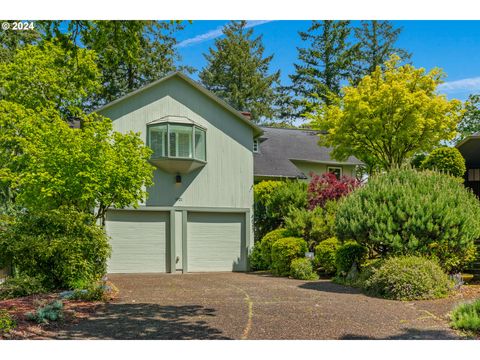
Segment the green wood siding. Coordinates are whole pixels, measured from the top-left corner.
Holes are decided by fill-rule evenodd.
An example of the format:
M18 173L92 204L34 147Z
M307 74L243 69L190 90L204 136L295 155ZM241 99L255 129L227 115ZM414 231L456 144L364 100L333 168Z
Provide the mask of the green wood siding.
M101 113L113 120L114 129L121 132L133 131L140 132L145 142L146 124L168 115L175 116L185 116L206 129L206 165L186 175L182 175L182 184L175 184L175 175L156 169L154 179L155 185L149 189L149 195L145 205L154 206L182 206L251 208L253 201L253 155L252 151L253 141L253 129L181 79L174 77L106 109Z
M201 213L189 212L187 223L187 247L188 271L192 272L211 271L246 271L247 267L246 257L245 230L245 213Z
M106 231L110 238L110 242L112 247L112 255L108 264L108 272L113 273L156 272L167 272L167 244L168 234L169 212L143 211L136 210L132 211L118 210L119 211L111 210L107 214Z

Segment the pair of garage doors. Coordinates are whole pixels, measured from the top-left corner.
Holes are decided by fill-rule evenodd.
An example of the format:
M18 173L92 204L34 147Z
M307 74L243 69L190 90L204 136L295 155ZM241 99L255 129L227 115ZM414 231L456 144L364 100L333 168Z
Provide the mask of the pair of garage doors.
M106 226L112 248L112 253L107 270L111 273L133 273L183 271L195 272L212 271L246 271L246 244L245 213L230 213L177 211L173 214L169 211L116 210L108 211ZM183 216L186 216L186 226L184 226Z

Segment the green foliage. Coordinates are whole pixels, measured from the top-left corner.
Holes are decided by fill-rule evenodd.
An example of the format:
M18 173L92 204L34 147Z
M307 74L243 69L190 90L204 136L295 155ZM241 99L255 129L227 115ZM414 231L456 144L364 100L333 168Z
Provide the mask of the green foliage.
M290 116L297 117L302 116L306 113L311 111L315 104L322 103L330 104L333 96L340 95L341 82L348 79L352 74L355 51L355 47L350 44L348 40L351 32L350 21L337 21L327 20L325 21L313 21L307 31L298 33L307 46L298 49L299 64L295 64L295 73L290 76L292 83L290 88L296 98L293 101L294 112Z
M253 271L267 270L269 266L267 262L266 262L262 253L262 249L259 242L258 241L249 255L249 260L250 270Z
M180 59L176 34L184 28L184 22L178 21L129 20L73 20L62 24L62 21L41 21L45 39L54 40L62 44L65 56L75 56L81 51L83 47L97 54L96 63L101 72L101 91L93 97L88 104L90 108L98 106L114 100L125 94L162 77L175 70L183 70L191 71L191 68L177 67L174 63Z
M392 54L396 54L403 61L409 60L412 55L405 50L397 47L395 45L401 32L401 28L394 28L392 21L386 21L371 20L367 21L362 21L360 26L354 29L355 37L359 45L356 57L356 63L358 68L355 72L354 84L359 82L361 78L374 72L377 66L383 67L385 63Z
M20 274L22 275L15 277L8 277L4 282L0 284L0 300L26 296L36 294L47 292L48 289L43 286L43 281L37 277L34 277Z
M304 239L292 237L288 237L277 240L272 246L271 257L272 258L271 269L274 274L281 276L286 276L290 275L290 267L293 260L300 257L304 257L307 250L307 244Z
M5 334L10 332L17 326L16 322L8 312L8 311L4 309L0 309L0 335Z
M8 62L12 60L16 51L28 45L36 43L40 38L39 32L35 29L30 29L27 31L0 31L0 62L3 63ZM11 22L16 22L21 20L0 20L1 24L6 21Z
M263 57L264 49L261 36L252 39L253 30L246 27L247 21L233 21L222 28L223 36L215 40L215 49L209 48L209 54L204 55L207 61L206 67L200 72L199 77L206 88L218 95L236 109L250 111L253 121L257 122L263 117L272 118L274 114L273 104L276 100L276 92L274 87L279 83L280 71L270 73L269 67L274 55Z
M106 301L106 286L102 283L94 283L79 289L75 289L72 294L67 299L74 300L79 300L91 302L96 301Z
M441 147L433 150L421 163L421 167L425 169L435 170L449 174L453 176L462 178L466 172L466 168L465 159L457 148L445 147Z
M262 259L265 264L267 268L271 268L272 262L272 247L274 243L278 240L290 236L287 230L280 228L268 233L263 237L258 247L259 247Z
M277 223L276 219L271 219L268 215L266 205L270 199L270 197L274 192L277 188L283 185L283 181L262 181L254 185L254 233L256 241L260 240L267 232L274 230Z
M401 256L387 259L383 263L378 269L374 270L369 279L365 281L364 286L366 291L371 294L381 297L398 300L414 300L439 298L447 296L453 285L451 281L436 262L425 258L414 256Z
M336 274L336 254L341 245L339 241L334 237L325 240L320 242L315 248L315 264L319 267L321 271L327 274Z
M417 169L421 169L422 162L426 159L427 155L428 154L423 153L420 153L416 154L411 158L410 163L411 167Z
M5 197L14 198L18 205L32 209L44 210L53 209L63 206L74 206L77 210L89 212L96 208L96 217L103 219L106 211L110 206L123 207L136 204L147 196L144 186L150 186L153 173L153 168L147 161L152 151L141 141L139 134L112 132L112 121L94 114L83 117L83 129L71 129L54 110L33 111L12 102L0 101L0 185Z
M59 321L63 319L63 301L56 300L41 306L39 306L34 313L27 313L26 316L27 320L36 322L39 324L47 324L52 321Z
M13 56L12 62L0 62L0 99L17 103L34 110L50 109L60 113L65 120L67 116L79 116L85 100L100 90L100 73L96 64L96 54L92 51L80 48L75 55L65 53L62 47L57 44L49 42L43 42L41 46L28 45L18 50Z
M314 280L318 279L318 275L314 272L311 260L304 258L297 258L292 261L290 274L293 278L301 280Z
M455 308L451 314L451 326L456 329L466 330L467 331L480 332L480 299L478 299L470 303L461 304Z
M304 238L307 242L309 246L309 249L313 250L317 244L324 240L334 236L334 230L336 202L328 202L325 208L317 207L312 210L293 208L285 218L285 229L289 232L291 236L300 237Z
M465 112L461 120L458 125L457 132L458 130L459 135L456 140L458 142L462 140L466 137L475 133L480 132L480 94L471 94L465 103Z
M335 257L335 265L337 270L337 274L341 276L346 276L355 263L359 270L365 262L367 258L368 251L367 248L353 241L349 241L344 244L338 248Z
M11 260L19 272L27 276L40 277L47 288L54 288L65 289L71 288L80 281L97 281L106 273L107 259L110 254L110 245L103 229L96 225L93 216L67 208L62 208L43 212L27 212L17 217L14 221L7 225L0 235L0 258Z
M456 127L463 113L461 101L457 100L447 100L446 96L437 94L437 86L442 82L443 74L439 68L426 73L424 68L417 69L410 64L399 66L399 56L393 56L385 64L385 70L378 66L373 73L362 78L356 86L346 86L342 89L344 97L327 106L317 106L306 116L312 120L311 127L327 132L319 138L322 145L334 147L330 156L342 161L352 155L363 161L371 168L378 168L388 170L400 166L415 153L432 150L441 140L452 140L456 133Z
M377 176L371 177L366 185L356 190L340 203L336 218L336 232L339 239L353 239L381 255L420 255L437 259L444 270L448 272L461 270L474 258L476 249L473 242L480 237L480 204L474 195L463 187L455 178L441 173L429 171L418 171L411 169L398 169Z

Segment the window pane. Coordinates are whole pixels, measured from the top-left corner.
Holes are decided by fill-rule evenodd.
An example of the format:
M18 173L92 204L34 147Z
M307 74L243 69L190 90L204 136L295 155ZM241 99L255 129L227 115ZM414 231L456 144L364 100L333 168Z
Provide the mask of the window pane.
M158 126L153 126L149 127L149 143L150 147L153 151L152 157L155 158L162 157L166 156L167 131L166 125L165 125Z
M205 131L197 128L195 128L195 156L197 159L205 161L206 159L206 146L205 135Z
M173 125L169 125L170 139L170 157L183 157L192 158L192 126Z

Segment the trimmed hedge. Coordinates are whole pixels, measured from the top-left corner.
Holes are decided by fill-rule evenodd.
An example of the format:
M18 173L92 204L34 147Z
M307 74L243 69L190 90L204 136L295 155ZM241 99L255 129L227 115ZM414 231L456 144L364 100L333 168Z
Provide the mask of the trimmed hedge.
M271 255L272 260L271 267L273 273L280 276L286 276L290 275L291 265L292 261L297 258L304 257L308 249L307 244L302 238L288 237L277 240L273 245Z
M433 150L421 163L421 168L426 169L434 170L442 172L449 174L453 176L462 178L466 172L466 168L465 159L457 148L447 147L442 147Z
M414 256L400 256L391 258L385 260L378 269L374 269L371 276L364 283L364 290L370 294L388 299L405 300L433 299L447 296L453 286L452 282L436 262L425 258Z
M315 263L324 273L332 275L336 273L336 254L338 249L340 248L341 244L335 237L332 237L319 243L315 248Z
M374 251L384 257L394 255L418 255L435 258L446 272L461 271L473 260L476 252L474 241L480 237L480 203L473 193L465 188L457 179L451 176L432 171L418 171L411 169L397 169L371 178L367 184L353 192L341 202L337 212L335 224L337 237L341 239L352 239Z
M259 243L257 243L253 248L249 256L249 262L250 270L253 271L266 270L268 269L268 265L264 260L264 259L262 255L261 248Z
M272 260L272 246L278 239L284 238L288 236L288 231L280 228L269 232L263 237L259 245L260 250L263 261L267 268L271 268Z

